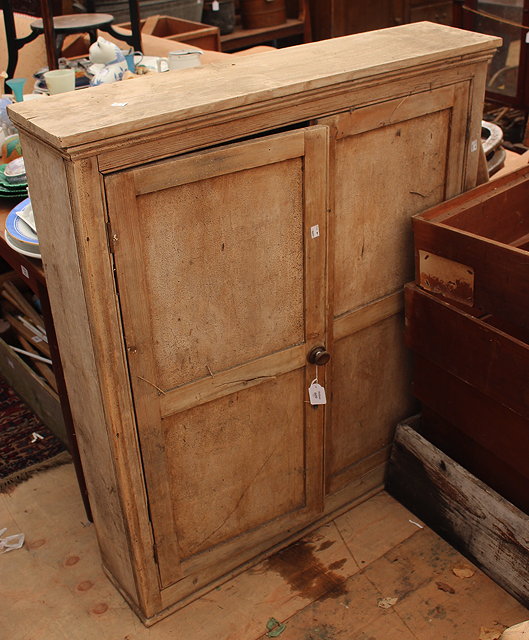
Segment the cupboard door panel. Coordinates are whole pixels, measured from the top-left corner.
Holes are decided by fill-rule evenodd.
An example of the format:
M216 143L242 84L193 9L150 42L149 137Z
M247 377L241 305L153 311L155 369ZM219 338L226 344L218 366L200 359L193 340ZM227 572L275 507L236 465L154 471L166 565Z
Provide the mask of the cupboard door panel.
M144 221L145 278L151 284L149 297L151 302L155 368L165 387L172 388L209 375L208 370L219 372L304 341L303 272L298 268L303 256L302 159L298 157L268 165L219 176L139 196L137 205ZM266 210L266 215L254 216L256 193ZM167 299L175 300L177 304L166 304Z
M331 207L333 211L330 233L330 289L333 293L328 320L333 332L332 401L328 406L325 469L327 494L338 492L354 476L356 464L369 458L376 464L392 436L393 427L412 409L409 369L402 338L402 285L414 276L411 216L463 190L467 145L465 135L469 98L469 83L462 83L400 98L321 120L331 129Z
M179 453L168 458L168 471L171 485L182 488L173 496L174 514L182 560L239 534L242 522L249 530L282 515L303 507L306 501L304 477L304 408L301 403L292 404L291 398L305 396L303 369L298 369L247 391L231 394L210 405L204 404L168 417L163 420L166 448Z
M357 463L390 445L397 422L411 415L414 405L410 392L411 375L409 358L402 340L402 318L399 313L334 343L332 368L333 392L333 421L328 430L327 473L327 493L334 493L342 489L355 477Z
M322 451L324 409L309 406L307 389L315 375L314 367L307 364L307 353L326 339L326 244L328 128L315 127L195 153L106 177L106 186L125 339L162 588L178 582L179 598L264 550L282 531L301 529L323 509Z

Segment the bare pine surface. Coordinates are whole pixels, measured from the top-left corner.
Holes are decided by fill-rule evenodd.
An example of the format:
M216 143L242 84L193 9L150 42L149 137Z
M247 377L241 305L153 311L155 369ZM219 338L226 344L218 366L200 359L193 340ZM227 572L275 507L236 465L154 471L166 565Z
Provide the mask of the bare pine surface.
M280 640L492 640L506 628L529 618L529 612L428 528L421 528L413 515L383 491L332 521L306 538L248 570L147 630L102 573L93 525L87 524L71 464L37 475L8 494L0 494L0 527L8 527L7 534L26 533L26 544L22 549L5 554L0 558L1 637L11 640L162 640L266 640L266 622L272 617L287 624ZM455 576L453 568L468 566L475 572L468 579ZM396 603L386 610L378 605L382 598L397 598Z

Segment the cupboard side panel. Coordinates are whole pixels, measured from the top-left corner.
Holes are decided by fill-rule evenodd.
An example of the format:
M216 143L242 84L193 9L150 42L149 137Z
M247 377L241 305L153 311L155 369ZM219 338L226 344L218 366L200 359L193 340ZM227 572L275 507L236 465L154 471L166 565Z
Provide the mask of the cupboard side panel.
M129 546L120 504L115 470L108 440L95 360L74 228L70 221L74 215L69 197L69 188L64 161L49 149L22 135L25 162L29 176L40 243L50 300L71 408L99 543L104 563L131 597L137 601L136 589L129 553Z
M94 157L66 165L68 180L72 186L71 193L73 219L77 240L77 247L91 332L92 341L108 435L108 440L114 462L119 497L131 554L132 570L135 578L139 606L144 616L153 615L160 605L158 578L142 464L140 456L134 409L132 401L119 304L113 270L113 260L109 252L109 235L103 178L98 169L98 159Z

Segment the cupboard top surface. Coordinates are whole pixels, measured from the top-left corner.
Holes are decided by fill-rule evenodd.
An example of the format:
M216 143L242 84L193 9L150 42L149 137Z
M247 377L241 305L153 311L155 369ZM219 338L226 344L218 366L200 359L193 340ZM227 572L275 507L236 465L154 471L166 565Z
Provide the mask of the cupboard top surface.
M295 94L320 90L332 85L405 70L414 67L466 56L492 52L502 41L498 38L426 22L422 22L277 50L208 65L199 68L151 75L128 81L52 96L45 100L25 102L10 108L10 116L16 126L46 141L54 147L65 149L143 130L239 107L246 107Z

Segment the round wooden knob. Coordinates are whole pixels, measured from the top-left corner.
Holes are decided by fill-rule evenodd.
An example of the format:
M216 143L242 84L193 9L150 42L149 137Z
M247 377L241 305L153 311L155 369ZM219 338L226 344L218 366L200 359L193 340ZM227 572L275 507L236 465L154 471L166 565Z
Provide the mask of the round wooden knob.
M332 355L322 346L314 347L309 353L307 358L310 364L314 364L318 366L322 366L328 363Z

